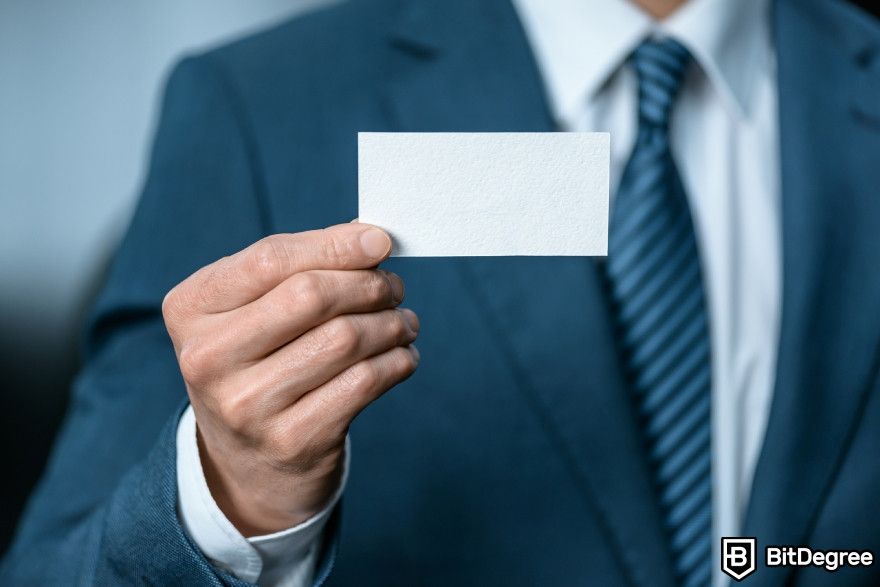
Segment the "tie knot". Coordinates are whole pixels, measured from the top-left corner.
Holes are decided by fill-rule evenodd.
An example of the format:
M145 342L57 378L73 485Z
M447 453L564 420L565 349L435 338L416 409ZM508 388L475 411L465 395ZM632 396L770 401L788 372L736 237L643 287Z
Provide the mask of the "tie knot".
M637 74L639 89L639 110L640 120L662 127L667 127L672 105L680 87L691 58L687 49L672 38L650 39L642 42L633 52L631 60Z

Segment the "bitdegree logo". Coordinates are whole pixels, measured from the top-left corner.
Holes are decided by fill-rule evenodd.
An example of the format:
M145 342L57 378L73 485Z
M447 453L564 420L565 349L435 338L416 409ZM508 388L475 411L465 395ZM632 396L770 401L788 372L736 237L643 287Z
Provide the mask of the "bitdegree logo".
M807 567L812 566L821 568L828 572L834 572L844 567L868 567L874 564L874 553L869 551L842 550L838 549L828 550L815 549L805 546L779 546L771 545L765 547L764 566L769 567ZM757 570L757 539L753 537L721 537L721 568L723 572L738 582L743 580Z
M798 547L788 546L766 546L765 551L765 563L768 567L791 566L805 567L810 566L822 567L827 571L832 572L842 567L849 566L855 567L873 565L874 557L872 551L820 550L814 550L809 547L802 546Z

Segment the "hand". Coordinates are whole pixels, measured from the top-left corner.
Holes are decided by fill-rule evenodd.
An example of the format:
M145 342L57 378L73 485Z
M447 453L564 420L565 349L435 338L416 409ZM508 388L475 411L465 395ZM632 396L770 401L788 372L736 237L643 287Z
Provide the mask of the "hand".
M414 372L420 357L413 344L420 326L414 312L397 308L405 293L400 277L374 268L390 254L391 240L383 231L369 225L353 223L316 231L271 236L203 268L175 287L163 301L163 313L197 420L200 454L209 488L220 509L245 537L275 532L305 521L323 508L338 485L347 430L353 419L364 407Z

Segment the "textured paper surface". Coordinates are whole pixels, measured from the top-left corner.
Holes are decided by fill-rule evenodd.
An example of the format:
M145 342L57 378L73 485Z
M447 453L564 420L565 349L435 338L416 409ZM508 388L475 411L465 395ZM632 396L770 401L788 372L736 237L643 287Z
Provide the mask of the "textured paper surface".
M605 133L358 133L359 221L385 228L394 240L393 256L603 256L607 254L609 191L609 135Z

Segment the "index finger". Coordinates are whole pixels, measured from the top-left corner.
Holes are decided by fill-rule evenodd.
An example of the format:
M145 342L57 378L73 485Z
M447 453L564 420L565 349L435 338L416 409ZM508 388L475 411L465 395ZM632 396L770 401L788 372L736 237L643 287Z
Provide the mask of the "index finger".
M380 229L370 224L346 223L323 229L291 234L277 234L264 238L239 252L200 269L181 285L190 288L197 288L199 311L213 313L228 311L254 301L292 275L304 271L322 269L342 270L372 268L389 256L392 245L390 237Z

